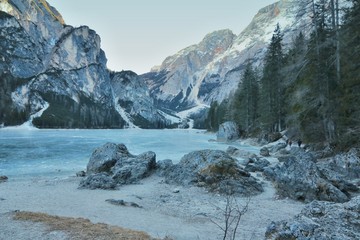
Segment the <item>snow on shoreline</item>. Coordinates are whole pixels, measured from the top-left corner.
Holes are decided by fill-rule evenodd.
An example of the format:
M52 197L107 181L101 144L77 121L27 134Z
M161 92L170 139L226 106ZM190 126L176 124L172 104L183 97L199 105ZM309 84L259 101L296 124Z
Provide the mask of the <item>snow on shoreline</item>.
M0 130L39 130L33 124L33 120L36 118L41 117L44 111L48 109L50 105L46 101L42 109L35 113L30 116L29 120L20 125L17 126L13 126L5 127L0 128Z

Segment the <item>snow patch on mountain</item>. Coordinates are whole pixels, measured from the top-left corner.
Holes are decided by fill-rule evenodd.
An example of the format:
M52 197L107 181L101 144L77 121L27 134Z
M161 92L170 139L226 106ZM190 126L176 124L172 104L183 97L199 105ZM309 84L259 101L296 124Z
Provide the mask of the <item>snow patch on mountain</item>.
M284 36L283 44L285 49L289 46L295 36L301 31L306 35L311 29L311 10L306 2L295 0L281 0L277 2L259 10L249 25L237 36L226 30L216 31L205 36L203 40L198 44L185 48L172 56L167 57L160 67L154 68L152 73L148 75L145 74L146 81L151 90L152 96L157 99L164 105L170 105L172 110L177 111L181 111L196 106L209 105L214 101L220 102L233 94L240 82L241 76L244 69L245 63L248 59L252 59L255 67L261 67L264 56L277 24L279 24Z
M131 118L130 114L125 111L118 103L119 101L119 97L116 97L115 100L115 108L116 110L120 115L126 123L127 125L123 127L126 128L140 128L134 124L133 123L131 119Z
M33 122L34 119L42 116L43 112L48 109L50 105L46 102L45 102L44 106L37 112L31 115L29 120L21 125L20 127L25 128L29 128L34 127Z
M200 104L194 107L177 113L176 115L182 119L186 119L190 117L192 114L199 113L201 110L209 108L211 106L204 104Z

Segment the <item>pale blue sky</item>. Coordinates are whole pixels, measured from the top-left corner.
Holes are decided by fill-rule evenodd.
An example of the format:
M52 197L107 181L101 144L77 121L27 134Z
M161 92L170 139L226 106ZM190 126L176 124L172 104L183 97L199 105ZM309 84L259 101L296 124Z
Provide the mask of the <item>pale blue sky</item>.
M222 29L231 29L235 34L239 34L250 22L259 9L277 1L275 0L181 0L175 1L169 0L53 0L47 1L62 14L66 24L77 26L86 25L95 30L101 37L101 47L105 52L108 59L108 67L113 70L131 70L139 74L147 72L155 65L160 65L165 58L188 46L200 42L207 33Z

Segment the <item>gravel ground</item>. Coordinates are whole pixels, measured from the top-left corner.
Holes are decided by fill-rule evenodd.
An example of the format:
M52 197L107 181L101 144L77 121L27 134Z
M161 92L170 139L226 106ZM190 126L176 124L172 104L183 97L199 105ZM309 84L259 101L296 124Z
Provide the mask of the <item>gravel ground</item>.
M63 231L50 231L48 227L44 224L27 221L18 221L13 219L15 213L11 212L7 212L9 213L4 213L0 214L0 239L5 240L62 240L66 240L71 239L69 234Z
M45 225L12 220L10 212L16 210L46 213L51 215L69 217L80 217L88 219L94 223L103 223L148 232L151 236L162 238L166 236L179 240L198 239L210 240L221 239L224 232L213 222L222 225L224 221L222 212L226 204L226 199L222 196L208 192L204 189L196 187L184 187L165 184L162 178L153 176L143 180L140 184L123 186L118 190L111 191L99 190L81 190L77 189L80 179L75 177L71 177L67 179L31 179L27 181L10 181L0 184L0 207L0 239L66 239L70 236L60 231L49 232ZM241 220L238 232L237 239L263 239L266 227L271 221L290 219L301 211L304 204L287 199L278 199L270 182L263 181L265 192L250 199L249 207ZM110 204L107 199L123 200L128 203L124 206ZM242 205L247 201L243 197L236 200ZM135 203L142 208L132 207L130 203ZM262 180L261 176L256 176Z

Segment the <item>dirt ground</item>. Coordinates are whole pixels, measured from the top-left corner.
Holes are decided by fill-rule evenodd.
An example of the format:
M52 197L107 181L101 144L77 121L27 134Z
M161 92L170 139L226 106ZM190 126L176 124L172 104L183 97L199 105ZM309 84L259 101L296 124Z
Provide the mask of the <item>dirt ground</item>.
M70 177L66 179L34 179L23 181L8 181L0 184L0 239L83 239L79 233L79 228L85 231L91 227L92 235L101 230L110 229L114 226L140 231L154 238L167 238L183 240L194 239L222 239L223 233L221 229L224 223L224 216L223 211L226 206L226 198L217 194L207 192L205 189L196 187L184 187L165 184L161 178L155 175L143 180L140 184L123 186L117 190L112 191L100 190L77 190L80 178ZM251 198L247 210L242 217L237 232L237 239L263 239L267 225L273 221L290 219L301 211L303 204L289 199L278 199L274 189L270 182L265 181L261 178L261 174L255 174L263 183L265 191L261 194ZM56 216L70 218L83 218L77 230L72 229L69 224L54 228L54 222L51 216ZM34 213L44 213L50 215L48 219L40 222L35 217L24 220L15 220L13 211L28 211ZM121 205L111 204L107 199L121 200L128 204ZM236 198L241 207L248 200L243 198ZM115 239L110 237L98 238L99 239ZM118 239L128 239L119 237ZM56 223L60 225L64 223Z

